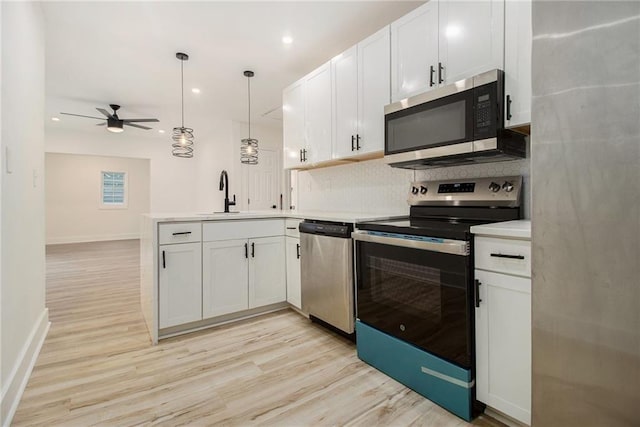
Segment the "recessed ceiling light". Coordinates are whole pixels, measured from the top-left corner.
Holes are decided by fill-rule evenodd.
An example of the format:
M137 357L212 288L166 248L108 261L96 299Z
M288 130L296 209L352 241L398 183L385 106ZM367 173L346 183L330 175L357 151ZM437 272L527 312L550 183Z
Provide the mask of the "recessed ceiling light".
M60 118L56 117L51 117L51 120L56 122L60 121Z
M198 94L202 91L198 88L192 88L192 92L195 94Z
M284 36L283 38L282 36L282 43L287 44L291 44L293 41L292 37L288 36Z
M166 132L165 131L161 129L162 130L158 130L158 132L162 134Z

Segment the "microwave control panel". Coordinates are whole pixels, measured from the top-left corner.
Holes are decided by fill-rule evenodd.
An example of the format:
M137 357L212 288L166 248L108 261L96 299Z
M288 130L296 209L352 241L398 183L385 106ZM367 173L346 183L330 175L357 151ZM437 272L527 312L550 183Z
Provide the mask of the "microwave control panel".
M495 137L497 134L497 123L499 122L498 93L498 88L497 81L474 88L473 92L474 114L474 140L478 140Z

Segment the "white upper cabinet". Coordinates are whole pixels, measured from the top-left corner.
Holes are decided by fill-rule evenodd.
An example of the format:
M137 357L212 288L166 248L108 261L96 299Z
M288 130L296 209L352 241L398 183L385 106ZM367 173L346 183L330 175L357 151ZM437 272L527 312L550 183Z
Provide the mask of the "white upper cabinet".
M438 83L448 84L494 69L504 69L504 0L485 0L473 1L439 0L439 56Z
M356 147L358 154L364 154L384 150L384 106L390 103L390 30L387 26L358 44L358 129Z
M333 59L331 63L333 75L333 100L334 136L333 159L339 159L362 155L384 150L384 106L390 103L390 30L387 26Z
M447 0L432 0L391 24L391 61L392 103L439 86L452 83L492 69L504 69L504 0L487 0L469 1Z
M328 62L305 77L305 119L306 141L306 153L303 153L303 163L316 163L329 160L331 159L332 141L332 102L331 93L332 83L330 62Z
M438 62L438 9L439 5L437 0L432 0L397 20L391 24L391 101L395 102L408 97L428 90L436 84L436 69Z
M305 91L304 80L300 80L287 88L283 91L283 123L284 157L283 162L284 168L291 168L300 167L303 163L303 150L306 146L305 131Z
M505 127L515 127L529 124L531 120L531 57L532 35L532 6L531 1L506 1L505 8L505 63L504 67L505 75Z
M353 47L334 58L331 62L333 74L333 110L335 130L334 137L334 158L342 158L352 156L356 153L356 143L355 139L358 132L358 70L357 45Z

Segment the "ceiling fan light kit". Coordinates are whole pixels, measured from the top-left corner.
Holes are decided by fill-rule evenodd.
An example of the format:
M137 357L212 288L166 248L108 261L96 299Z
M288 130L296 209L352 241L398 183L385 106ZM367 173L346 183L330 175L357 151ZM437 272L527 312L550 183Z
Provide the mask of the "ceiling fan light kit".
M107 130L114 133L119 133L123 132L123 123L117 120L111 118L107 118Z
M248 138L242 139L241 142L241 164L257 165L258 161L258 140L251 138L251 106L250 83L250 79L254 76L254 72L248 70L243 73L246 78L247 76L248 92Z
M174 141L172 145L172 153L174 157L189 158L193 158L193 146L194 140L193 129L184 127L184 78L183 69L184 61L188 60L190 56L181 52L176 53L176 58L181 61L181 107L182 117L181 126L173 128L172 140Z

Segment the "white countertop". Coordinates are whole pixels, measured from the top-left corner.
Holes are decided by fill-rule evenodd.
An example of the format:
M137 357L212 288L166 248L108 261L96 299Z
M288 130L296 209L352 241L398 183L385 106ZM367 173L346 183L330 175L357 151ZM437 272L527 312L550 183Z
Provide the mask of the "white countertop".
M400 214L372 214L348 212L330 211L325 212L321 211L275 210L268 210L264 211L239 212L235 213L175 213L145 214L145 216L158 222L191 221L233 220L254 219L279 218L288 218L311 219L330 221L354 223L362 221L384 220L396 217L407 216Z
M524 239L531 240L531 220L516 220L514 221L509 221L482 225L472 226L470 230L473 234L494 237L502 237Z

